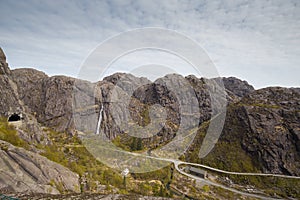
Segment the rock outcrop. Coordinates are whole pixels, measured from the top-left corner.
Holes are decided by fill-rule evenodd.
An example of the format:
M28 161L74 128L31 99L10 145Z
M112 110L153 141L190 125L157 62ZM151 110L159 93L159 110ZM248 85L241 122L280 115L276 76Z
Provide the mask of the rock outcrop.
M58 164L48 160L48 159L35 153L25 150L25 149L16 147L6 142L0 140L0 164L1 168L0 175L0 191L6 191L20 193L42 193L59 194L64 191L80 192L79 176L68 169Z
M224 85L226 89L234 94L239 97L242 97L254 91L254 87L251 85L249 85L247 81L243 81L234 77L229 77L225 78L225 77L221 80L223 80Z
M254 92L240 102L244 109L239 112L245 112L246 118L242 119L248 128L243 130L244 133L242 143L243 148L257 159L262 165L264 172L276 173L294 175L300 176L300 99L300 95L295 89L278 88L266 88Z
M6 61L6 57L1 47L0 49L0 75L10 75L10 70L8 66L8 63Z
M69 130L70 125L72 118L72 95L74 79L69 77L61 76L48 77L47 75L39 71L32 69L18 69L12 71L12 76L14 81L17 85L20 98L28 108L30 113L34 115L39 122L46 126L51 127L58 131L65 131Z
M247 170L250 172L255 169L260 172L300 176L300 144L299 140L300 122L300 97L298 89L273 87L258 90L248 94L236 103L230 104L227 110L226 119L220 139L216 148L209 157L211 163L216 164L215 167L223 166L223 168L232 171ZM241 159L235 160L234 153L231 149L239 151ZM221 151L228 150L228 154Z
M23 109L19 100L16 84L13 82L10 76L11 72L6 61L6 57L2 49L0 47L0 89L1 93L0 104L0 115L4 116L8 116L10 113L14 113L15 112L20 113Z

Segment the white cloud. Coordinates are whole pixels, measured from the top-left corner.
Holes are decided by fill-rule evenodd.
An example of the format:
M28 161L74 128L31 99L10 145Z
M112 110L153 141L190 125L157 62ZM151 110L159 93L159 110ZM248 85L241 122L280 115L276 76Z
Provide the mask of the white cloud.
M1 45L7 55L10 65L14 67L32 66L52 74L65 74L75 76L79 69L80 64L94 47L105 39L120 32L134 28L154 26L169 28L184 33L193 38L202 45L217 65L221 75L233 75L247 80L258 88L268 85L300 86L299 78L300 72L300 6L298 2L290 0L284 1L223 1L219 0L203 1L189 1L183 0L163 1L159 0L151 1L146 0L132 1L117 0L97 1L37 1L8 1L0 0L0 39Z

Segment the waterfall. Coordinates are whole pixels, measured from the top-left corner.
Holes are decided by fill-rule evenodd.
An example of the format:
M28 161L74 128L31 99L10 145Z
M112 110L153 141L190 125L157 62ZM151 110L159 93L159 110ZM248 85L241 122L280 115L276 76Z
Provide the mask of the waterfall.
M100 134L100 130L102 119L103 108L103 104L102 103L101 108L99 114L98 123L97 124L97 128L95 134L98 135Z

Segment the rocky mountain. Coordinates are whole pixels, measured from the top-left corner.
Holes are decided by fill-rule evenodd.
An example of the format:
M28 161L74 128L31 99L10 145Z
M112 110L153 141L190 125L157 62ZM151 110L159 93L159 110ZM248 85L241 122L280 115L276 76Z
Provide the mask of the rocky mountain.
M92 83L65 76L56 76L50 77L44 73L34 69L27 68L10 70L4 54L0 49L0 116L9 119L14 114L20 117L21 124L12 124L15 128L19 137L30 146L23 149L3 141L0 128L1 164L6 170L0 172L0 190L9 190L17 192L29 191L39 193L58 193L62 191L79 192L80 188L93 188L87 184L82 184L89 175L82 172L77 166L69 169L51 161L42 155L45 148L41 150L40 146L47 147L55 144L58 136L49 135L49 129L56 133L67 133L64 139L73 143L72 138L84 133L96 133L98 120L101 116L100 131L110 140L119 140L128 146L133 137L128 135L128 129L119 124L126 122L127 118L133 119L128 123L135 123L139 126L144 127L150 124L151 120L149 108L154 105L159 105L166 110L165 114L159 107L155 112L155 118L161 118L166 117L166 121L156 135L150 139L146 138L141 141L145 148L153 149L166 144L175 137L183 120L191 121L200 127L199 133L185 156L185 160L203 163L227 170L254 170L267 173L273 173L300 176L300 89L273 87L256 90L246 82L233 77L213 79L198 78L192 75L185 77L175 74L169 74L152 82L145 78L139 78L130 74L120 73L113 74L96 83ZM217 117L219 112L223 110L225 105L227 109L225 123L219 142L211 153L204 159L195 158L204 137L201 132L212 117ZM75 156L74 150L64 147L55 146L67 156L68 162L63 161L65 166L82 159ZM236 158L229 153L237 154ZM240 154L242 159L236 159Z

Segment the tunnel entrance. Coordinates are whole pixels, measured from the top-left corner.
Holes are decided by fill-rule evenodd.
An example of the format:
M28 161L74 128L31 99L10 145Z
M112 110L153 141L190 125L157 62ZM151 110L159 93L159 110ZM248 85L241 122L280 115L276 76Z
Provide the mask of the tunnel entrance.
M13 122L22 120L21 119L21 117L17 114L13 113L15 114L13 114L8 118L8 122Z

